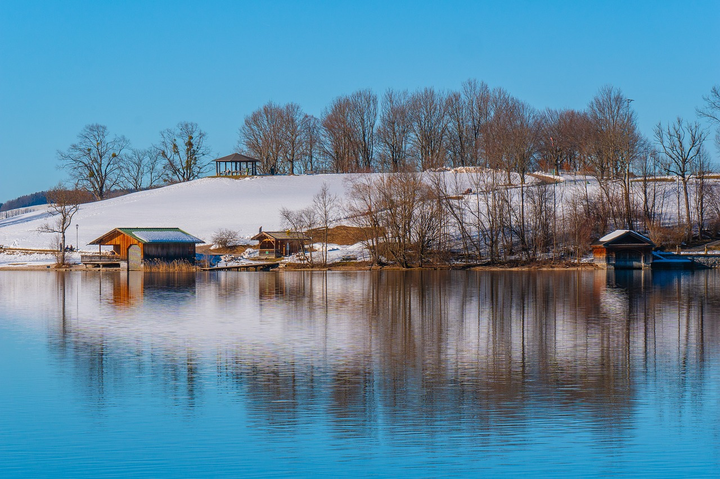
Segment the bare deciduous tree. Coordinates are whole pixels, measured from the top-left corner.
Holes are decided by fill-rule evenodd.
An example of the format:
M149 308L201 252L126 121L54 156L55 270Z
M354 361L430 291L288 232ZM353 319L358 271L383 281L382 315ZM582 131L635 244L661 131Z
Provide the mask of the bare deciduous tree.
M688 123L678 117L675 122L664 127L660 123L655 127L654 132L656 141L665 158L665 168L667 172L677 176L682 183L685 212L686 235L689 240L692 234L692 221L690 211L690 204L688 183L693 171L697 168L697 163L703 153L703 144L706 136L699 123Z
M260 173L268 173L278 171L281 160L284 140L281 127L283 112L283 108L272 102L269 102L245 117L243 125L240 129L240 138L238 149L247 153L260 160L259 169Z
M321 151L321 126L319 120L315 117L311 115L305 115L302 122L302 143L301 160L303 172L315 172L323 169L320 153Z
M377 119L378 100L377 95L368 89L357 91L350 96L351 110L351 123L355 132L354 136L356 143L357 155L360 161L359 169L370 171L374 168L375 126Z
M180 122L175 128L165 130L160 133L161 139L156 148L164 160L163 167L165 179L169 182L182 182L198 179L208 166L204 159L210 154L210 149L205 143L206 135L195 122Z
M138 191L155 186L160 183L162 168L162 158L159 151L153 147L148 149L131 149L125 156L120 173L122 186L133 191Z
M280 211L283 227L291 231L306 235L310 235L312 229L317 226L317 217L313 207L311 206L298 210L290 210L284 207ZM312 247L306 250L305 239L298 239L300 253L303 258L308 261L311 266L313 264Z
M78 212L80 204L89 200L86 194L78 190L67 190L60 185L47 192L48 206L48 213L55 220L45 223L37 231L44 233L52 233L56 234L56 263L61 266L66 264L66 232L70 228L74 215Z
M631 100L624 96L620 90L609 86L604 86L591 102L588 109L593 131L590 139L591 151L588 158L594 175L606 197L607 204L612 207L613 215L617 227L633 228L633 215L630 180L632 164L642 153L645 140L637 129L636 115L629 107ZM615 208L617 196L614 192L614 186L620 186L621 209Z
M713 86L709 95L703 97L706 103L704 107L698 110L699 116L706 118L713 122L716 126L715 143L719 152L720 150L720 85Z
M239 244L240 236L237 231L223 228L221 228L214 233L211 239L214 245L216 245L221 248L227 248L235 246Z
M409 96L407 91L400 91L388 90L383 97L379 126L377 130L378 150L380 162L383 169L395 172L406 169L408 160L411 129L411 122L409 106Z
M432 88L426 88L421 91L412 94L410 98L411 115L413 132L412 141L413 150L416 161L421 171L428 169L442 167L445 163L445 140L447 132L447 107L445 95Z
M120 179L120 171L125 151L129 145L129 141L120 135L111 138L106 126L97 124L91 124L84 127L78 135L78 142L73 144L64 152L58 151L58 158L74 180L77 187L87 189L98 200L104 199L109 191L117 185Z
M322 256L322 264L327 266L327 254L328 234L329 228L335 217L339 208L339 201L337 195L331 193L326 183L323 183L321 189L313 198L313 207L318 226L322 231L322 241L323 245Z

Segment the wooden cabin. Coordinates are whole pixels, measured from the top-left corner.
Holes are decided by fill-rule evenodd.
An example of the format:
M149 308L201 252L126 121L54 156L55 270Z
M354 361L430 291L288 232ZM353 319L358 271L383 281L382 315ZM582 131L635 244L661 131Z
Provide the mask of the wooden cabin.
M613 269L638 269L647 268L652 265L653 257L652 253L655 248L655 244L647 237L631 230L616 230L591 244L593 252L594 263L602 268Z
M237 153L235 153L230 155L214 160L216 168L216 176L228 176L232 177L241 176L255 176L259 173L257 167L259 160Z
M312 240L302 233L293 231L261 231L251 239L259 241L259 253L260 257L274 258L291 255L305 250L305 245Z
M98 245L98 255L83 255L81 260L83 264L101 266L105 263L127 263L129 270L140 270L145 261L154 261L169 262L177 260L182 260L195 263L196 244L204 242L200 239L189 234L178 228L116 228L89 243L93 245ZM113 251L109 254L102 254L102 246L111 246Z

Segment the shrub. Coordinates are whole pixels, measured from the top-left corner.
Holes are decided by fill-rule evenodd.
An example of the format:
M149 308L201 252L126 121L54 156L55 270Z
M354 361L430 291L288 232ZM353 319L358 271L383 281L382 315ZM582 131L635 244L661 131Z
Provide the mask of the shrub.
M223 248L227 248L238 245L240 237L238 232L233 230L225 229L218 229L214 234L212 238L212 242L217 246Z

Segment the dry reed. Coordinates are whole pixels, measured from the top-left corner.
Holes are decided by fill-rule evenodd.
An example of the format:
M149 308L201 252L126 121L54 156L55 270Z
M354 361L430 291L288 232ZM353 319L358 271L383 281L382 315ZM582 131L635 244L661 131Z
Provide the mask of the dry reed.
M171 262L155 260L151 261L146 261L144 265L144 272L194 272L199 270L199 267L185 260L175 260Z

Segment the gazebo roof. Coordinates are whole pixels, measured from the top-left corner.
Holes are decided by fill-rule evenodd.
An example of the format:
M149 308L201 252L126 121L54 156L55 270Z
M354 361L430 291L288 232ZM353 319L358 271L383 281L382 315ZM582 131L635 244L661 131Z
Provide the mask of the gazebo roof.
M254 158L238 153L234 153L214 160L212 161L219 162L251 162L258 163L261 161Z

